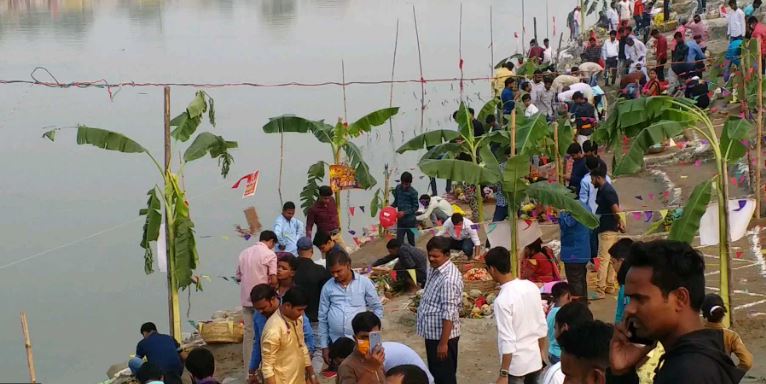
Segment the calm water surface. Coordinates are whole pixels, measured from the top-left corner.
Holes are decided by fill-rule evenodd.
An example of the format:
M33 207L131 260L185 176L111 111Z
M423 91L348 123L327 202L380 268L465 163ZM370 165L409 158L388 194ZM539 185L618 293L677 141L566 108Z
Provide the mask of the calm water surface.
M50 383L85 383L101 381L108 366L132 354L141 322L154 321L166 332L166 284L163 274L144 275L139 239L142 223L137 217L148 189L160 181L147 158L75 146L73 129L61 131L55 144L39 138L45 129L85 124L124 132L160 156L162 145L162 88L126 88L118 90L112 102L104 89L55 89L17 85L0 86L0 273L0 381L21 381L27 377L18 313L28 311L39 380ZM343 59L348 80L370 81L390 79L396 21L400 20L396 78L419 79L411 0L195 0L173 1L7 0L0 2L0 79L29 79L34 66L45 66L59 81L96 80L150 82L258 82L262 83L340 81ZM272 116L289 113L333 122L345 113L341 87L289 88L227 88L207 89L217 102L218 134L240 143L230 181L219 178L215 162L202 159L188 166L185 180L197 229L201 266L197 272L211 277L203 293L193 293L189 319L206 319L214 310L238 306L238 287L218 277L232 275L239 250L249 244L233 235L233 224L244 224L242 209L254 204L267 226L279 212L277 189L279 136L262 134L261 126ZM489 5L493 5L495 60L516 50L515 32L521 32L521 0L463 2L463 50L465 77L481 77L490 73ZM418 0L416 4L426 79L459 77L459 0ZM381 185L383 165L389 163L399 173L414 166L417 154L394 157L393 149L420 131L420 85L395 85L394 104L402 108L391 129L386 125L358 142ZM284 199L297 201L309 163L332 156L310 136L290 135L285 139ZM458 84L430 83L427 88L424 130L453 127L448 118L460 99ZM389 85L360 85L347 87L348 120L389 104ZM242 201L240 192L228 188L239 176L260 168L262 179L256 197ZM526 1L527 37L532 35L532 16L538 16L540 38L546 36L546 1ZM464 96L478 110L488 96L489 83L481 81L466 84ZM549 18L556 17L559 32L575 0L550 0ZM178 113L191 99L193 88L172 89L173 114ZM357 209L353 218L345 211L342 224L356 230L373 221ZM343 196L344 204L369 206L370 192L355 191ZM415 188L424 193L428 182L416 172ZM38 80L52 80L45 73L37 72ZM189 307L184 292L182 312Z

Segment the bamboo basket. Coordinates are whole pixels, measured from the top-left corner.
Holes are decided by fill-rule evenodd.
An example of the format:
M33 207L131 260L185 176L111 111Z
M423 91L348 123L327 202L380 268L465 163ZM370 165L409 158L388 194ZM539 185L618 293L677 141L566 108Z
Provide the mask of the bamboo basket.
M453 260L452 262L457 268L461 274L461 275L473 268L482 268L486 269L486 265L483 261L475 260Z
M241 323L235 323L232 321L215 321L211 322L199 323L198 328L199 333L202 338L207 344L226 343L243 343L244 325Z
M475 289L481 291L482 293L486 292L490 292L495 290L498 284L493 280L478 280L480 281L472 280L468 281L464 279L464 291L469 292Z

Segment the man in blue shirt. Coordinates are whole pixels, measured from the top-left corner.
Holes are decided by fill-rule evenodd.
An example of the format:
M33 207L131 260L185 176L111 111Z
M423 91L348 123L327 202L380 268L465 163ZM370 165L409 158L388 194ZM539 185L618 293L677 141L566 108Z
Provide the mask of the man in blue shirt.
M570 189L579 195L580 183L582 179L588 172L588 170L585 165L585 159L581 145L575 142L570 145L567 150L567 154L573 158L573 165L568 185Z
M501 98L503 110L503 115L510 115L515 107L514 93L512 89L515 79L512 77L510 77L505 80L505 87L501 93Z
M686 62L689 63L689 66L694 68L694 76L700 76L703 69L704 69L705 65L704 61L706 57L704 53L698 43L694 39L686 41L686 44L688 48L688 52Z
M759 0L754 0L752 4L745 6L743 10L746 17L748 17L753 16L755 12L759 9L763 1Z
M304 223L294 217L295 211L295 205L292 201L288 201L283 206L282 214L275 219L274 230L277 236L278 242L277 248L281 251L288 252L298 257L297 242L306 232Z
M147 322L142 325L140 329L143 339L137 344L135 357L129 363L130 370L135 374L143 363L143 358L155 365L162 371L164 376L171 376L179 378L183 372L183 366L178 351L179 344L175 339L168 335L158 333L155 323Z
M260 376L261 354L261 336L266 323L269 317L277 311L281 303L276 290L267 284L258 284L251 290L250 297L255 311L253 318L254 339L253 348L249 365L249 376ZM304 341L309 352L309 355L314 354L315 346L313 334L309 320L304 313L303 325Z
M403 172L400 178L400 184L396 186L393 192L394 202L390 205L398 210L397 233L397 239L403 242L406 238L410 245L415 246L415 233L418 223L416 218L416 214L419 208L418 192L412 186L412 174L409 172Z
M327 281L321 290L318 317L318 334L317 347L322 348L323 357L326 364L330 364L328 344L344 336L353 337L352 320L356 314L369 310L375 313L379 318L383 319L383 308L374 285L369 278L355 273L351 268L351 260L347 253L340 251L332 251L327 260L327 268L333 278Z

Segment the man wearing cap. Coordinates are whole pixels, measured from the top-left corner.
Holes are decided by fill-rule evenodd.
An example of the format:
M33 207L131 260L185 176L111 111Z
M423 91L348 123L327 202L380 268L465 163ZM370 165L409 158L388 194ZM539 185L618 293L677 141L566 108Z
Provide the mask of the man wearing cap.
M312 258L313 254L313 247L312 240L308 237L302 237L297 242L298 257L296 258L297 266L295 273L294 282L297 287L300 287L307 297L308 303L305 313L310 322L314 337L318 337L318 310L320 297L322 286L332 277L326 268L314 262ZM321 355L321 350L317 349L312 357L312 364L315 370L321 370L323 361Z

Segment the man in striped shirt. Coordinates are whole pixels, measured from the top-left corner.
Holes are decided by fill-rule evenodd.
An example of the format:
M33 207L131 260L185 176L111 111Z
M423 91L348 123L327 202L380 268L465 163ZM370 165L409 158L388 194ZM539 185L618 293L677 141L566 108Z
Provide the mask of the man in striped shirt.
M445 237L433 237L427 244L428 257L430 266L424 291L417 313L417 334L425 339L425 344L429 370L433 376L436 384L457 384L456 375L458 356L458 344L460 333L459 311L462 301L463 281L460 273L450 260L450 239Z

